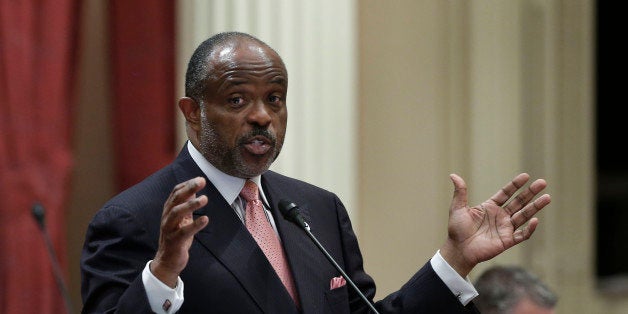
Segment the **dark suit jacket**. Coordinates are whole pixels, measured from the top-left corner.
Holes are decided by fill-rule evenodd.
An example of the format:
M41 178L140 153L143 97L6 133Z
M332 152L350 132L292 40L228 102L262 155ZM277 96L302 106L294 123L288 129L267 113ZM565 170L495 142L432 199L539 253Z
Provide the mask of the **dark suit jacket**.
M88 227L81 259L83 313L151 313L141 276L147 261L153 258L157 250L161 215L164 202L175 185L194 177L204 175L184 147L174 162L134 186L114 197L99 210ZM299 205L315 236L370 301L375 295L375 281L364 271L362 256L346 210L335 194L301 181L269 171L262 175L262 185L272 211L299 293L302 313L366 313L369 309L349 284L330 291L330 279L341 275L320 251L304 231L282 217L277 208L278 201L285 198ZM184 302L179 313L300 313L261 250L231 207L209 181L201 193L207 195L210 203L196 211L194 215L207 215L210 219L208 226L197 234L189 251L189 262L180 276L184 283ZM473 304L464 308L435 273L428 262L400 290L375 303L380 313L466 313L475 311Z

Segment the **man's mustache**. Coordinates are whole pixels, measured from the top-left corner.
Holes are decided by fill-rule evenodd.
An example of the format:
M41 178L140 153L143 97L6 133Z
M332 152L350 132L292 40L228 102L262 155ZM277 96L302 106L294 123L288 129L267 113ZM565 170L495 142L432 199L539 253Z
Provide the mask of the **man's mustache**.
M250 138L257 136L261 136L265 137L270 141L272 146L275 146L277 140L276 136L272 132L265 128L264 128L257 127L252 130L244 135L239 139L238 144L241 145L248 143Z

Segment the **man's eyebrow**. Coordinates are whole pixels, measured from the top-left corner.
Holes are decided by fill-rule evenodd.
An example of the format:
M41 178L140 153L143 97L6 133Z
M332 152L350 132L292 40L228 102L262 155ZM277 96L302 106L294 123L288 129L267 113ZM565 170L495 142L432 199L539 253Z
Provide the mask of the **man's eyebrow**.
M218 92L224 92L228 90L230 90L239 86L247 84L246 80L234 78L236 79L227 79L220 82L216 90Z
M247 80L240 78L232 78L234 79L229 79L225 80L225 84L228 85L235 86L247 84L248 82Z
M222 81L219 86L217 90L225 90L231 88L249 84L252 82L248 79L243 77L227 75ZM287 86L287 79L284 74L278 74L272 76L266 83L281 85L282 86Z
M274 76L270 81L270 83L284 85L286 85L287 81L284 76Z

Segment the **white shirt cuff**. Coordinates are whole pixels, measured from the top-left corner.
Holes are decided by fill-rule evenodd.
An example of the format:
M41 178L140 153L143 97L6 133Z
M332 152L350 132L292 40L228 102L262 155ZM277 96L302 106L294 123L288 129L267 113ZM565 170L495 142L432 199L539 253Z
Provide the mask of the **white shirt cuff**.
M430 261L432 267L436 273L440 278L458 299L462 305L466 306L472 300L479 295L475 288L468 278L462 278L444 259L438 250Z
M184 288L183 281L179 278L177 278L177 286L173 289L162 282L152 274L149 266L152 260L148 261L142 273L142 279L152 311L159 314L168 314L177 312L180 308L184 300L183 294Z

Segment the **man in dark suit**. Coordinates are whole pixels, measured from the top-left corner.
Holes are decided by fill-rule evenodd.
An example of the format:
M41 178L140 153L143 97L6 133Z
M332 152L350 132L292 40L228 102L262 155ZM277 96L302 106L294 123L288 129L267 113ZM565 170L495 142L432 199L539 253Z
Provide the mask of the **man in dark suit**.
M412 278L397 291L369 306L318 249L303 230L283 217L278 209L280 200L288 199L298 205L306 221L312 226L320 242L371 303L375 293L375 283L364 270L361 253L346 210L336 194L268 170L280 152L285 134L287 119L286 99L288 80L285 64L273 49L258 39L244 33L220 33L203 42L195 51L187 67L185 95L178 104L184 116L189 140L172 163L107 202L89 224L81 260L83 313L290 313L367 313L372 305L381 313L456 313L477 312L471 300L478 294L466 278L476 264L489 259L530 237L539 221L533 216L551 201L547 194L534 198L547 186L542 178L534 181L511 201L506 203L530 179L526 173L520 174L481 205L468 207L465 181L457 175L450 175L455 189L450 211L448 236L443 246ZM266 217L256 224L271 229L263 235L280 242L280 250L267 253L268 243L259 240L257 231L249 230L250 208L256 208ZM243 187L259 188L256 192L240 194ZM249 199L252 194L260 199Z

